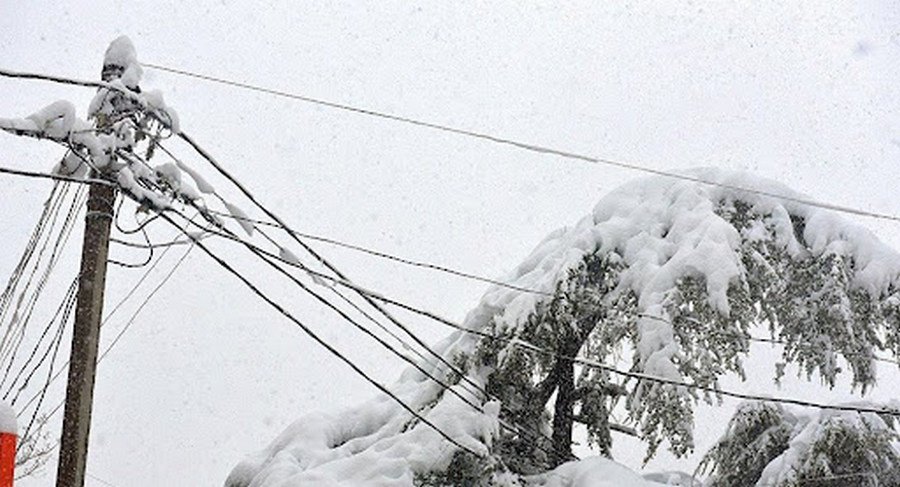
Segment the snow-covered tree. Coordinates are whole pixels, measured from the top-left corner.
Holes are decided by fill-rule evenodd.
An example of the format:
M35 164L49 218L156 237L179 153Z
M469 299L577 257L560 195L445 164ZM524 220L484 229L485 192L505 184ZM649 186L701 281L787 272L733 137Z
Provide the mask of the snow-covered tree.
M679 455L692 450L692 408L697 399L714 400L713 395L650 381L617 384L602 370L579 367L566 357L582 356L599 362L615 363L617 353L633 351L631 370L713 388L728 372L744 376L742 363L749 350L750 330L762 324L784 345L783 364L797 364L807 377L816 375L833 387L843 359L850 371L853 385L864 391L875 382L874 356L880 349L897 354L898 326L897 257L866 232L820 210L751 193L687 182L651 180L628 186L600 203L591 218L561 236L576 245L540 256L541 266L563 259L552 297L538 301L517 320L499 312L487 328L555 352L542 355L510 343L486 342L479 348L478 361L495 369L487 385L512 411L513 419L550 430L550 441L543 445L522 437L509 438L517 452L541 468L561 463L568 458L574 421L586 424L590 440L605 454L610 448L608 413L624 395L626 409L652 454L663 439ZM720 179L728 187L761 187L762 181L718 172L703 172L704 179ZM785 188L766 187L766 192L796 197Z
M796 415L775 404L744 403L738 409L728 426L726 433L706 455L701 467L714 470L707 484L712 487L753 486L774 487L855 485L866 486L900 485L900 451L894 445L900 438L895 429L896 416L848 411L819 411L810 416ZM871 403L859 405L871 407Z
M687 179L652 177L628 184L608 195L577 225L551 233L510 276L508 282L532 292L498 286L489 290L462 326L496 338L457 332L436 347L439 353L463 366L470 380L482 384L489 394L476 399L491 407L482 412L472 410L415 371L408 371L396 389L423 415L454 432L480 459L452 448L422 449L423 441L441 443L438 435L418 425L411 430L397 407L394 416L375 417L358 410L331 419L328 427L354 437L354 448L345 450L346 438L311 448L303 426L295 426L267 449L235 468L228 485L240 487L260 478L302 480L331 475L369 455L392 450L417 451L402 472L426 485L452 484L443 474L468 475L484 485L514 485L527 477L531 482L570 459L573 429L581 423L599 454L610 455L613 431L629 431L646 441L648 459L664 443L679 456L693 450L693 409L699 400L716 404L718 381L728 373L743 377L752 332L762 330L785 344L781 362L796 366L805 378L817 377L833 388L840 373L847 372L854 388L864 393L875 384L874 360L878 352L897 356L900 349L900 256L866 230L823 209L800 203L804 197L777 183L735 172L707 169L686 173ZM744 432L717 447L720 453L748 441L765 446L752 458L731 459L710 453L714 465L746 464L748 478L761 475L778 455L791 450L796 436L784 411L766 405L746 410L731 430ZM610 376L609 370L578 364L576 357L631 370L633 379ZM865 442L887 431L867 415L856 422L879 432L857 436ZM842 415L823 415L814 421L826 437ZM348 417L366 417L365 437L352 435ZM641 378L637 374L697 385L701 388L679 386ZM444 366L428 366L455 381L458 392L468 392ZM609 417L614 409L622 413L625 424L614 424ZM773 379L780 379L785 367L778 367Z

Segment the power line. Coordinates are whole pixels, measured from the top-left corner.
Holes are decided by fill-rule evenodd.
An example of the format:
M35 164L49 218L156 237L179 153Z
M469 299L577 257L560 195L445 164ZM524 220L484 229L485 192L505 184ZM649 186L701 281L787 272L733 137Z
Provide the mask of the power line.
M341 271L297 236L289 226L278 216L264 205L239 181L228 171L207 151L195 141L184 131L178 133L179 138L187 143L218 172L229 181L260 210L286 230L291 237L296 242L308 253L342 280L350 281ZM404 331L411 339L442 364L465 380L471 383L466 374L444 357L430 348L425 342L410 330L377 302L364 293L358 293L359 296L397 327Z
M68 176L46 173L22 170L4 167L0 167L0 173L18 176L42 179L47 179L57 181L68 182L82 184L100 184L109 186L113 186L116 184L103 179L93 178L76 178Z
M131 298L162 261L166 255L173 247L171 246L165 248L161 254L157 257L155 262L148 268L126 294L116 304L104 318L101 324L101 328L107 324L124 304ZM58 372L51 378L50 383L55 382L60 375L64 373L70 362L66 361ZM37 398L37 394L34 394L26 403L21 410L23 411L28 408ZM138 308L141 309L148 303L150 297L146 297ZM129 322L133 321L137 317L137 312L130 317ZM112 346L108 346L103 353L103 355L107 354ZM54 408L54 412L61 407L63 403L61 403ZM158 291L159 286L152 291L151 295ZM169 271L168 276L174 273L174 268ZM98 362L102 359L102 355Z
M142 63L147 67L224 84L353 112L392 120L510 145L523 149L595 163L606 164L668 177L771 197L815 207L862 216L900 222L900 217L893 215L866 211L844 206L821 202L726 184L668 171L659 170L614 160L594 157L512 140L490 135L375 111L327 101L197 73L167 67L150 63ZM290 234L349 248L410 265L429 268L505 287L512 287L522 291L549 294L543 292L521 288L497 281L429 263L417 262L335 240L294 231L284 225L226 215L220 212L211 212L240 220L251 221L262 224L281 227ZM0 69L0 75L23 78L38 79L85 86L103 87L121 91L119 88L102 83L74 80L55 76L8 72ZM209 160L210 156L199 148L195 142L182 134L182 138Z
M76 296L74 293L67 304L59 323L56 340L53 346L53 353L49 365L46 379L37 396L38 401L32 413L31 417L22 438L28 437L32 427L34 425L49 387L53 380L53 371L56 358L59 347L64 335L65 328L76 302ZM42 422L38 427L39 430L46 422ZM24 413L24 407L20 413Z
M893 415L900 417L900 411L885 409L832 405L790 398L771 397L734 392L704 385L669 379L638 372L624 371L608 365L582 358L559 354L551 350L541 348L517 338L511 338L495 335L478 330L473 330L430 312L413 307L361 288L356 285L315 271L305 266L288 261L268 252L263 249L258 249L273 258L302 269L306 272L331 281L337 284L354 288L359 292L364 293L373 298L430 318L438 322L465 333L476 335L487 339L503 341L515 346L546 355L571 361L588 367L601 369L620 376L694 389L740 399L783 403L816 408L847 411L868 412Z
M274 220L299 244L310 254L342 280L349 283L348 279L335 267L305 243L276 215L262 204L232 175L226 170L202 147L189 136L183 132L178 135L190 145L220 173L233 184L264 213ZM420 346L459 377L487 397L491 397L489 393L471 380L466 373L429 347L424 341L389 313L367 294L359 291L353 286L348 286L395 325L402 330ZM258 256L294 281L296 284L335 311L342 317L392 351L397 352L325 299L318 295L281 268L259 254L261 249L238 238L228 229L223 228L225 233L216 232L210 229L208 233L215 233L243 244ZM429 378L467 403L472 404L452 389L403 355L398 353L401 358L410 363ZM257 227L252 227L279 249L284 248ZM135 158L139 163L148 164L135 154L125 154L120 151L120 155L127 160ZM354 303L337 291L332 289L338 296L355 308L359 309ZM516 427L510 426L501 421L501 425L519 434L523 433ZM163 150L179 163L173 154L160 145ZM570 452L562 452L568 457L578 459ZM227 202L220 196L214 193L227 207ZM158 215L170 220L161 210ZM193 204L196 209L202 213L206 211ZM277 260L286 261L279 254ZM186 236L198 240L185 232ZM381 324L373 320L378 326L383 328ZM177 210L171 210L183 217ZM479 407L472 405L475 409L480 411ZM542 437L539 431L536 436ZM369 315L364 313L368 317L372 319Z
M135 321L138 315L155 295L170 279L178 268L186 259L195 246L190 245L185 252L181 255L179 259L163 278L142 301L126 323L112 341L101 354L98 359L99 364L104 358L119 341Z
M97 364L99 365L112 349L121 339L128 330L133 324L140 313L161 288L166 284L185 260L193 249L193 245L190 245L163 278L150 292L142 301L114 338L98 357ZM132 291L118 304L120 305L125 302L162 259L165 255L165 251L132 289ZM50 418L61 409L65 401L61 401L48 413L47 417ZM105 324L112 315L112 313L106 317L101 325ZM58 374L51 379L51 382L57 378ZM65 363L64 367L68 366L69 362ZM118 307L118 306L113 310L113 314Z
M342 311L329 302L282 268L272 263L273 259L285 263L293 263L280 255L276 255L238 237L232 232L223 228L223 232L209 231L215 235L240 243L262 260L290 279L303 290L330 308L361 331L375 340L400 358L412 365L425 375L452 392L455 392L422 368L418 364L391 347L379 337L348 316ZM346 302L359 311L399 342L406 348L414 350L410 345L362 310L354 303L338 291L332 288L335 293ZM416 335L404 325L399 325L407 335L412 336L415 341L432 355L439 355L429 347ZM482 394L487 395L487 392L467 378L463 372L454 366L450 369ZM346 287L366 298L368 294L362 292L354 286L350 285ZM293 265L309 272L309 268L297 262ZM267 236L273 245L280 247L274 240ZM420 355L424 362L428 362L427 358ZM468 401L467 398L459 397L464 401ZM446 364L445 360L441 361Z
M355 327L406 362L411 365L428 379L434 382L444 390L449 392L477 411L483 413L483 408L462 395L442 380L436 377L417 363L402 354L351 318L341 310L313 291L295 277L273 262L276 260L309 271L307 267L300 263L286 259L280 255L276 255L238 237L232 232L224 228L222 233L209 229L210 233L242 244L259 258L288 278L302 289L330 308ZM543 433L528 427L526 432L518 426L501 419L500 426L516 434L524 436L526 433L533 438L541 438L548 439ZM411 348L408 344L388 330L380 323L335 289L330 287L336 294L358 311L371 320L407 348ZM486 390L471 380L466 373L456 368L452 368L459 378L475 388L477 392L491 399L497 399ZM537 447L548 453L561 453L571 459L579 459L570 452L548 452L543 444L538 443ZM257 227L253 228L277 247L281 247ZM404 327L404 331L420 343L421 339L410 330ZM368 293L361 292L351 284L348 288L357 292L365 298ZM436 366L420 354L423 361L434 367ZM425 346L431 354L438 355L433 350ZM169 210L174 212L184 218L177 210ZM506 407L501 405L501 410Z
M320 337L305 324L263 292L246 277L212 251L198 239L194 239L196 245L221 267L233 275L262 300L292 322L317 343L343 362L359 375L383 393L387 395L415 418L428 426L453 445L480 458L480 454L461 444L419 413L386 387L371 377L350 359ZM175 227L180 228L168 215L160 213L161 217Z
M509 146L541 154L547 154L585 162L610 166L703 184L775 198L799 204L821 208L854 215L899 222L900 216L863 210L855 208L775 193L769 191L747 188L674 172L646 167L639 164L586 155L542 145L534 144L484 133L364 108L240 82L223 78L165 66L152 63L140 63L145 67L249 90L355 113L432 129Z
M31 234L23 252L8 280L0 299L0 324L5 321L5 317L22 277L25 273L40 242L47 222L51 218L51 214L58 210L60 184L55 182L49 196L44 203L42 212ZM0 340L0 350L4 350L13 330L10 325Z
M244 246L269 265L287 277L302 289L337 313L346 321L377 342L382 346L412 366L430 380L437 384L445 391L449 392L474 409L479 412L484 413L483 408L465 396L424 368L392 347L379 337L354 320L336 306L301 282L295 277L273 262L272 259L288 262L282 258L276 258L248 242L242 240L226 229L226 237L244 244ZM473 382L462 372L456 372L460 379L470 384L480 393L488 397L492 397L488 392ZM337 294L359 311L374 321L377 325L382 326L354 303L332 288ZM518 427L509 424L501 420L501 426L521 436L524 432ZM561 452L571 458L578 459L570 452ZM530 432L538 437L544 436L539 432ZM391 333L401 343L409 348L407 344ZM428 362L423 356L423 361ZM406 332L412 334L411 330ZM274 240L272 243L277 246Z
M345 242L332 238L301 232L289 231L299 237L322 242L360 252L411 266L433 270L513 290L540 295L551 296L552 293L520 286L439 265L421 261L416 261L358 245ZM241 221L278 228L287 231L276 223L234 215L214 210L207 210L212 214Z
M32 281L41 265L45 253L52 239L61 207L68 193L69 185L65 185L60 195L52 205L50 213L50 225L46 238L38 251L37 258L16 304L6 333L13 332L18 333L18 339L14 339L11 350L6 348L2 353L3 360L9 360L9 366L11 366L24 339L26 330L39 299L60 256L60 252L67 242L76 221L75 216L80 212L83 193L81 188L76 192L61 226L57 232L50 255L44 267L43 271L23 308L22 305L29 291ZM5 382L9 368L7 368L0 386Z
M553 155L585 162L612 166L656 175L784 200L803 205L871 218L900 222L900 216L839 205L712 181L702 178L611 159L591 156L468 130L352 106L262 87L193 72L171 68L151 63L141 63L146 67L223 84L284 97L356 113L424 127L510 146L537 153ZM0 68L0 76L14 78L40 80L87 87L104 88L121 93L141 103L142 101L138 95L120 87L101 82L80 80L64 77L43 74L16 72ZM184 137L184 132L178 134L191 145L196 145ZM158 121L168 126L164 120Z
M52 328L52 326L64 309L68 308L68 303L75 298L75 294L78 284L78 276L72 282L53 316L45 327L27 359L13 379L3 397L4 401L12 393L21 377L36 356L45 338ZM19 395L29 383L32 377L37 371L43 363L49 353L50 347L47 349L19 387L14 397L11 402L11 406L15 406Z
M221 265L241 279L248 287L263 298L268 303L297 324L305 331L323 346L343 360L355 370L381 390L396 400L402 406L419 420L429 426L446 439L461 449L466 450L478 457L477 453L459 443L403 402L386 388L372 379L354 364L311 332L308 328L296 319L279 305L263 294L250 282L226 263L213 254L194 237L188 234L194 241L195 245L199 246L208 254ZM174 222L164 214L159 214L165 219L174 225ZM327 265L321 257L318 258ZM314 256L315 253L308 249ZM238 185L237 181L233 181Z
M461 400L478 411L483 412L482 407L476 404L444 382L436 377L420 365L388 344L383 339L366 328L332 303L300 281L294 276L273 262L268 258L256 250L252 245L244 245L259 258L288 278L308 294L332 310L363 333L371 338L402 360L406 362L447 391L455 395Z
M224 226L222 236L244 244L249 250L292 280L305 291L330 308L355 327L377 341L384 347L408 363L452 393L458 395L456 391L450 388L413 361L386 343L379 337L345 314L330 302L300 282L293 276L283 270L258 252L259 248L249 244L238 238ZM481 393L488 395L460 371L425 344L422 340L366 296L361 294L362 297L398 327L408 334L420 346ZM400 343L403 347L416 353L425 363L429 362L426 357L399 337L380 322L347 297L335 289L331 289L338 297ZM216 169L230 180L260 208L274 219L282 221L258 202L253 197L238 181L229 174L204 150L191 140L187 139L203 157L207 159ZM347 279L336 268L299 239L297 234L285 226L279 226L284 230L316 259L343 279ZM251 223L256 231L282 252L283 247L265 232ZM159 148L179 164L183 164L174 154L159 143ZM228 202L215 192L213 194L228 207ZM212 214L211 210L205 209L201 211ZM459 396L464 402L468 402L467 398ZM146 164L138 155L137 160Z

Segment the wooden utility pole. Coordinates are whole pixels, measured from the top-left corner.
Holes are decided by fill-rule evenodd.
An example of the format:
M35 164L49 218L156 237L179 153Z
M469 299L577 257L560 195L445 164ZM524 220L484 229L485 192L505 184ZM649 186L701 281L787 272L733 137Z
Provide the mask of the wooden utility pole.
M96 369L99 344L99 333L103 310L111 224L114 217L114 204L117 194L116 186L95 183L90 186L85 224L77 300L70 358L57 477L57 487L83 487L85 479ZM114 108L113 113L97 117L97 131L108 133L112 130L111 120L128 107L130 102L120 95L107 93L107 100ZM126 68L118 57L109 55L114 49L115 41L107 51L101 75L102 81L109 82L120 77ZM98 178L103 175L94 170L92 176ZM133 50L126 38L127 47Z
M91 184L89 191L75 319L71 351L56 487L80 487L84 485L99 338L99 331L103 308L110 232L116 189L111 185Z

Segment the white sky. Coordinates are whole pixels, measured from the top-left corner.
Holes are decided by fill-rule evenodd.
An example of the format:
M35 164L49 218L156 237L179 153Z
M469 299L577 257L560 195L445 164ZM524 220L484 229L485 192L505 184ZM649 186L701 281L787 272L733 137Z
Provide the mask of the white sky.
M900 93L895 87L900 74L900 10L893 1L782 2L620 2L457 4L382 2L338 4L282 2L77 2L0 0L0 67L96 79L107 42L124 33L136 43L139 59L574 151L666 169L706 165L745 169L782 182L823 201L895 214L900 140ZM294 228L495 277L514 267L549 230L577 221L604 194L638 173L571 161L147 70L143 87L161 89L182 118L181 124ZM197 252L145 310L99 370L88 472L118 486L219 485L241 456L264 446L294 419L311 410L342 408L374 394L372 389ZM360 283L460 321L485 286L442 275L402 267L324 246L317 247ZM392 382L400 373L397 361L305 298L268 276L266 288L383 382ZM0 177L0 277L4 282L23 247L50 184ZM72 100L84 115L92 91L0 78L0 116L24 116L59 98ZM62 153L58 147L0 135L0 165L47 171ZM130 288L142 271L111 269L107 310ZM722 419L698 422L699 443L707 445L722 431ZM894 247L900 247L900 227L863 220ZM772 364L758 362L760 380L737 389L776 393L767 383ZM73 244L53 291L72 276L77 262L77 246ZM431 341L447 332L423 320L409 319ZM126 309L102 332L106 344L131 313ZM209 178L249 212L252 207L223 181ZM779 393L822 398L818 389L793 387ZM619 459L635 466L641 451L622 447ZM22 485L46 485L53 476L55 458L44 476ZM256 269L239 251L226 251L247 269ZM663 456L652 466L689 468ZM52 391L54 404L62 397L62 380ZM193 166L212 176L198 159Z

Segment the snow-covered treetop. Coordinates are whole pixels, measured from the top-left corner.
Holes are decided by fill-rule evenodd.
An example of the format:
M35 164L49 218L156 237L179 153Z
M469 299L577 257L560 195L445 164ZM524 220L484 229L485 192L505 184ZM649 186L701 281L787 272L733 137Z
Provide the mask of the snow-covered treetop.
M510 282L516 285L551 292L561 277L578 263L585 253L600 249L603 253L615 251L621 254L626 267L623 284L639 294L642 308L650 308L657 303L660 294L670 290L678 278L690 275L705 278L711 304L724 313L728 313L727 285L742 272L739 252L741 240L771 240L783 247L792 257L803 258L807 252L800 239L808 244L813 254L835 253L851 258L857 263L854 285L873 294L883 293L900 279L900 254L879 241L870 231L828 210L767 195L776 194L795 200L809 200L805 196L779 183L746 173L713 168L686 170L685 175L717 184L713 185L658 176L639 179L618 188L602 199L591 214L572 227L564 227L549 234L510 276ZM483 305L506 308L505 319L513 323L522 319L520 311L529 312L540 296L494 286L482 301ZM750 205L754 214L765 216L750 227L738 231L719 214L719 208L736 201ZM799 233L794 224L798 218L806 223Z
M771 242L795 259L833 255L852 262L852 286L873 296L880 296L897 287L900 276L900 254L879 241L870 231L827 210L766 195L776 194L795 200L805 200L804 196L781 184L745 173L716 169L695 169L685 175L719 184L711 185L659 176L640 179L620 187L602 199L591 214L572 227L564 227L548 235L512 274L507 281L519 286L549 292L590 252L615 253L621 260L620 292L630 291L637 295L639 312L668 318L664 303L684 277L704 281L709 305L723 315L730 313L729 286L738 284L748 271L743 263L743 243ZM638 324L641 334L640 352L646 363L645 372L678 379L671 362L675 351L669 347L673 334L670 325L658 319L642 318ZM542 296L494 286L484 297L481 304L470 316L469 326L478 326L479 317L502 309L500 321L510 326L522 325ZM735 202L744 203L755 218L742 228L736 228L721 212L734 207Z

